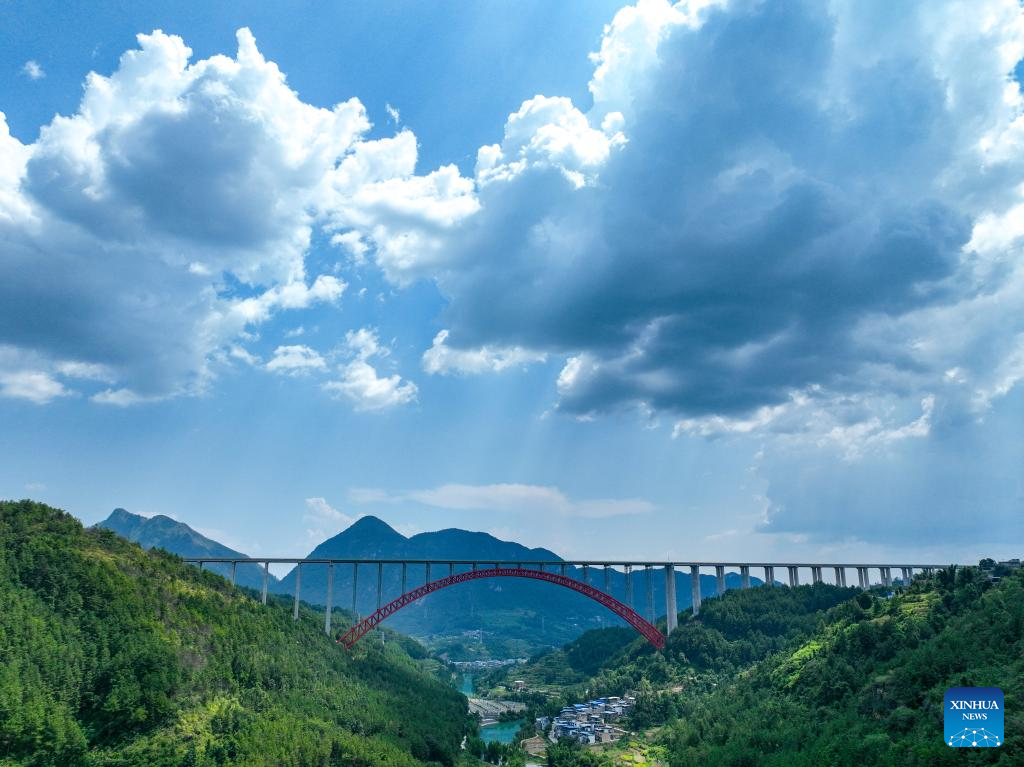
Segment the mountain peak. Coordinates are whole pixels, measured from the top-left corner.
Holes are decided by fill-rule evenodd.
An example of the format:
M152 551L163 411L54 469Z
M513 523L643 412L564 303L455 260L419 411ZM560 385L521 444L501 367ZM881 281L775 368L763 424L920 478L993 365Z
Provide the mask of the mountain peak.
M366 515L358 519L344 531L345 533L357 532L365 534L384 535L396 536L401 538L405 538L381 518L371 515Z
M208 555L212 556L243 557L244 555L200 534L186 524L165 515L156 515L148 517L132 513L120 507L113 510L107 519L99 523L98 527L109 529L147 548L158 546L184 557Z
M406 543L407 539L378 517L368 515L360 518L347 528L321 543L310 553L310 557L365 558L372 558L376 557L391 558L398 556Z
M130 512L123 508L117 506L105 520L101 522L97 526L111 529L125 537L135 540L130 531L135 530L148 529L179 530L191 534L198 535L192 528L170 517L160 514L145 516Z
M107 519L99 523L96 527L108 529L146 548L158 547L186 558L216 557L221 558L247 558L244 554L204 536L186 524L165 515L144 516L132 513L120 507L113 510ZM262 588L263 572L255 563L235 568L236 583L252 588ZM231 574L231 567L226 564L212 564L208 568L226 577ZM271 575L271 584L276 584L278 580Z
M135 540L139 530L145 527L148 520L143 516L132 513L121 507L116 507L104 521L100 522L97 526L110 529L122 536L131 540Z

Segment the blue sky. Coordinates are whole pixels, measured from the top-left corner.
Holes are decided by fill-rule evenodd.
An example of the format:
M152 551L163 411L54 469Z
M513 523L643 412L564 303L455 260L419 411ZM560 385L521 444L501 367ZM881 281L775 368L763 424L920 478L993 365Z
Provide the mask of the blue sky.
M1024 22L1013 0L965 8L945 3L640 2L589 2L264 4L3 3L0 12L0 496L44 499L94 523L115 507L171 515L250 554L300 555L362 514L375 513L406 532L460 525L581 557L966 560L1019 554L1024 532L1024 404L1023 103L1015 73L1024 54Z

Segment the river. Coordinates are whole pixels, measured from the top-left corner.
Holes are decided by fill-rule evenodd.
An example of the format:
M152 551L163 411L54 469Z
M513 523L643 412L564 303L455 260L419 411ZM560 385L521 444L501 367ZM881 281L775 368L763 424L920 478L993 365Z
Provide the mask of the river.
M480 731L481 738L485 743L496 742L503 744L509 744L513 742L518 731L525 721L522 719L509 722L502 722L482 727ZM460 691L468 697L474 695L475 691L474 678L472 674L463 674ZM544 767L538 763L527 761L526 767Z
M503 744L510 744L515 740L515 736L525 720L514 720L516 721L502 722L481 727L481 738L485 743L496 742Z
M486 744L493 741L504 744L513 743L515 735L525 720L520 719L512 721L492 724L481 727L481 738ZM475 694L474 674L463 674L460 691L469 698Z

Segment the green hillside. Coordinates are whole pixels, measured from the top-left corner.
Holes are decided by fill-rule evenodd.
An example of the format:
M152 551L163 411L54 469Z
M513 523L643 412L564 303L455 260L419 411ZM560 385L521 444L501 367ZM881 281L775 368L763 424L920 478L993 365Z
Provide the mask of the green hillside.
M512 677L526 681L531 688L564 693L558 700L577 701L587 695L620 694L645 682L658 689L699 682L706 687L812 633L831 608L853 597L857 590L818 584L799 588L760 588L728 591L724 597L705 600L699 619L691 621L689 610L680 615L680 626L669 638L664 652L658 652L632 629L615 628L589 631L560 649L537 655L525 666L496 672L480 682L505 687Z
M698 619L685 612L664 654L637 638L616 650L623 637L591 631L559 651L542 655L513 673L563 693L537 708L550 713L564 703L594 695L639 692L630 728L651 733L646 741L658 745L659 764L675 767L718 765L726 767L928 767L935 765L1024 765L1024 571L1006 571L997 583L979 568L953 568L916 581L891 596L880 588L867 592L824 585L728 592L723 598L706 601ZM1005 692L1006 742L1000 749L951 749L943 743L943 695L950 686L998 686ZM556 753L559 767L626 764L618 756L568 748ZM586 679L570 656L590 658L605 655L594 674Z
M264 607L216 575L185 565L165 552L146 551L104 529L84 529L73 517L41 504L0 501L0 752L0 765L293 765L345 765L369 767L455 763L466 724L464 697L423 671L395 642L364 640L350 657L322 632L322 615L303 609L299 623L293 623L289 603L282 599Z
M906 592L889 599L879 594L862 594L831 611L826 622L809 640L773 657L709 695L680 695L678 716L664 737L672 767L709 764L766 767L867 766L932 767L936 765L1024 765L1024 573L1019 572L994 584L977 568L942 571L932 579L915 581ZM1005 692L1006 744L998 749L951 749L943 743L943 694L950 686L998 686Z

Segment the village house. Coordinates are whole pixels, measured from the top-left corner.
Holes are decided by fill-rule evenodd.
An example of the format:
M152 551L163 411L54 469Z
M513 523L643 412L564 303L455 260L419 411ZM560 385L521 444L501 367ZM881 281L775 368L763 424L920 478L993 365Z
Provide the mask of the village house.
M635 697L628 695L624 697L612 696L595 699L585 703L579 703L563 707L557 716L551 719L547 717L540 717L534 722L537 730L543 732L550 726L549 738L554 742L564 739L573 739L584 745L615 742L625 734L625 730L612 724L623 718L635 706Z

